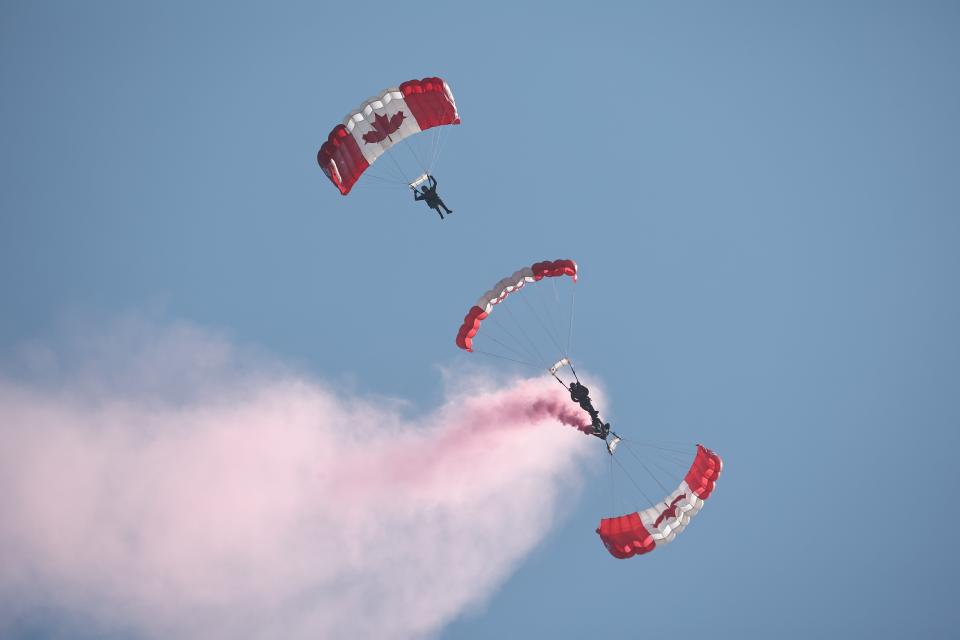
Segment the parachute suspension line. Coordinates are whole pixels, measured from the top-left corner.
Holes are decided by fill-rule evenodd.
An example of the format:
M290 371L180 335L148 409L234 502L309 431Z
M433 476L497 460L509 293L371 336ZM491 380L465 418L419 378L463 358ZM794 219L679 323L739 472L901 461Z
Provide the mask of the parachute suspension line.
M671 464L681 468L686 468L689 466L690 462L689 458L685 459L678 459L674 454L662 453L662 452L657 454L658 458L663 461L671 463Z
M569 326L568 333L567 348L566 353L569 353L571 346L573 322L575 302L575 297L576 289L574 288L571 294L571 301L569 317Z
M395 183L391 184L370 182L362 188L366 190L377 191L385 191L389 192L393 195L397 194L402 187Z
M441 138L446 127L439 126L434 128L434 132L431 139L431 146L429 163L427 167L429 173L432 169L438 157L438 152Z
M651 507L655 507L656 503L650 499L644 491L640 487L626 469L615 456L609 456L619 467L634 486L647 501Z
M540 326L550 339L561 355L566 355L563 349L556 337L553 330L541 317L531 302L524 296L523 301L536 319Z
M534 368L539 370L539 366L525 361L518 360L501 355L489 352L483 350L475 349L473 351L476 353L484 355L510 361Z
M665 468L656 462L651 459L650 464L656 467L667 476L678 484L682 481L682 477L671 471Z
M540 353L535 344L523 328L522 324L516 319L509 306L504 306L508 314L516 325L536 355L536 359L540 362L546 362L547 360Z
M430 136L430 141L429 162L426 173L430 173L435 158L436 148L440 130L445 127L433 127L433 130Z
M519 358L523 358L528 357L528 354L526 355L518 351L510 346L499 340L494 336L488 334L486 337L487 338L498 344ZM522 361L526 364L536 367L537 365L531 362L527 361Z
M541 359L535 353L531 352L523 342L516 337L508 328L499 322L496 318L491 316L492 317L488 317L487 322L492 321L495 329L503 330L517 346L521 348L525 351L527 356L533 360L538 361Z
M531 364L537 366L535 363L538 359L525 350L521 351L516 347L508 344L502 341L495 336L487 332L485 338L488 338L502 347L506 349L515 356L519 358L523 358ZM523 345L519 343L519 347L523 348Z
M534 302L542 312L545 319L550 323L551 335L555 337L557 343L563 343L562 337L564 333L564 306L560 300L561 295L560 288L557 283L558 278L550 278L551 283L551 287L542 287L543 293L538 295L538 299ZM562 346L558 346L559 351L565 358L570 359L569 354Z
M542 302L539 305L545 316L550 322L551 328L555 336L562 336L562 314L556 311L562 311L562 307L560 303L557 282L557 278L550 278L553 294L551 299L550 289L543 287L543 293L540 297ZM569 354L562 349L561 354L569 359ZM545 296L546 300L542 300Z
M610 512L611 516L617 513L616 509L615 500L615 489L613 469L613 456L609 456L610 460L609 465L610 489L611 507Z
M670 490L665 487L656 476L649 468L645 462L634 452L628 447L628 451L636 459L661 489L665 495L670 495Z
M630 439L629 442L636 445L636 446L652 448L667 452L678 454L682 456L685 456L689 454L689 450L681 450L667 447L659 446L648 441Z
M445 127L434 127L434 130L430 138L431 141L426 172L429 175L432 171L433 166L436 158L436 153L437 145L440 134L440 131Z
M689 465L689 461L688 457L681 458L679 454L660 449L660 453L656 454L660 459L671 463L680 467L684 467ZM637 441L625 439L623 441L624 445L628 444L635 445Z
M524 302L537 320L541 327L548 336L560 353L561 355L565 355L563 348L559 343L553 334L553 332L542 320L534 308L526 298L522 298Z
M573 365L571 361L569 364L571 371L573 374L575 378L575 379L578 383L580 382L578 377L573 366Z
M405 186L408 182L403 171L399 169L399 164L396 168L384 163L379 163L373 165L364 172L365 176L369 175L387 181L394 183L403 183ZM383 168L388 171L388 175L379 175L373 169L374 166L378 168ZM394 158L394 162L396 165L396 160Z
M385 155L388 155L396 167L397 170L400 175L405 183L409 184L411 182L408 178L406 173L404 172L399 163L392 153L387 152Z
M402 145L410 152L418 166L420 167L424 174L428 174L427 166L422 161L418 155L414 150L412 145L408 143L408 139L402 139Z
M387 184L379 186L387 186L392 187L397 189L406 188L404 185L399 184L397 178L390 178L373 173L370 169L367 169L365 177L368 177Z
M447 127L436 127L440 130L438 134L438 145L437 150L433 157L429 168L432 170L433 167L441 155L445 144L449 136L448 132L446 131Z
M365 191L366 190L382 191L389 192L393 197L404 188L397 184L392 185L373 183L371 182L364 186Z
M642 440L634 439L631 441L639 446L656 446L671 451L685 455L689 454L689 449L695 447L696 442L690 441L675 441L648 439Z

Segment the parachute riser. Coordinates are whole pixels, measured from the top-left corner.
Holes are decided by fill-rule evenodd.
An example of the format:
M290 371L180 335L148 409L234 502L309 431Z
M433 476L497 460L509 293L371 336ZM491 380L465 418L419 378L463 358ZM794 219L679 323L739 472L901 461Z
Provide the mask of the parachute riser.
M416 191L416 187L426 182L429 178L428 174L424 173L408 184L409 188Z
M616 433L611 431L608 437L605 441L608 452L610 456L613 456L621 439Z

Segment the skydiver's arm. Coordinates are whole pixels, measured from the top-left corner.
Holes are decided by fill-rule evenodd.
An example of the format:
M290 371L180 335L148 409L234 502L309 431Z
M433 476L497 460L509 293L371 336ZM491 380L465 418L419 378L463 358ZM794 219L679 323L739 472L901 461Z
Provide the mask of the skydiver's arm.
M421 201L425 198L424 197L421 193L415 190L414 189L414 193L415 201Z
M428 178L431 184L431 189L436 188L437 184L437 180L431 175L432 176L428 176Z

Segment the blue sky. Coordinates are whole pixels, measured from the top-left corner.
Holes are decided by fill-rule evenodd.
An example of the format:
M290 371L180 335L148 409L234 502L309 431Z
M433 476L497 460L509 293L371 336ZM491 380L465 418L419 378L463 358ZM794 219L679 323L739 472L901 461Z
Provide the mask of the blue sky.
M678 542L639 560L613 561L594 536L604 487L587 485L561 520L488 603L463 614L440 633L448 638L623 636L707 632L718 637L943 637L956 632L957 614L953 452L960 443L960 306L958 302L960 149L960 10L950 2L529 4L481 3L409 8L403 4L111 3L4 3L0 9L0 354L7 360L26 342L57 344L83 318L109 318L144 309L155 319L204 326L358 393L407 399L413 412L428 412L443 399L441 372L465 366L452 340L466 307L495 279L535 260L570 256L579 262L576 357L602 380L614 424L622 431L707 444L725 457L725 475L707 508ZM362 99L400 80L431 75L449 80L464 123L450 134L437 174L454 216L443 222L405 194L361 187L342 198L317 168L314 155L328 130ZM83 634L33 621L22 637Z

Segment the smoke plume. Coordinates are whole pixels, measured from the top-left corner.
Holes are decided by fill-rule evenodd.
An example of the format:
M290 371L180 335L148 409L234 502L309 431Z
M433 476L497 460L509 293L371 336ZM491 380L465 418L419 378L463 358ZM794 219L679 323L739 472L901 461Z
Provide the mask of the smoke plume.
M583 428L583 414L551 380L515 380L498 387L488 379L462 387L481 391L449 391L441 407L414 418L400 401L336 392L330 384L277 365L241 355L225 341L184 325L158 331L128 323L69 355L36 345L25 351L25 367L0 376L0 618L0 636L52 611L63 624L148 638L413 638L430 636L468 607L484 601L548 532L563 502L577 494L577 461L590 446L572 427Z

